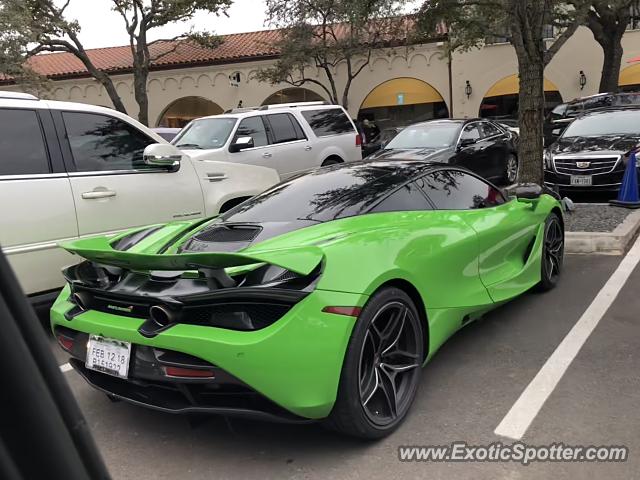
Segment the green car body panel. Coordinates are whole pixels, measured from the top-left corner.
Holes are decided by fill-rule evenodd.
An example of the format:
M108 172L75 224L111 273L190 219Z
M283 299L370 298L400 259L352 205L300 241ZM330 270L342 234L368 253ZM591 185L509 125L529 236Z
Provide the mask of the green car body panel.
M152 338L146 338L137 331L144 320L90 310L67 320L64 315L73 308L68 285L52 307L51 324L133 343L178 351L203 359L225 370L291 413L307 419L322 419L330 413L336 399L343 361L356 317L322 312L326 306L363 307L371 295L384 285L396 284L411 294L426 323L426 363L452 334L484 313L530 289L541 280L541 257L545 220L553 210L562 218L561 204L554 198L545 194L534 200L512 200L493 208L458 211L443 210L373 213L316 224L273 237L235 253L179 253L178 247L197 230L205 228L212 222L178 222L161 227L125 252L113 250L111 246L128 232L114 239L96 238L71 241L61 246L91 261L124 267L133 270L193 270L200 267L225 267L230 275L269 263L304 275L322 264L322 272L313 291L273 324L257 331L235 331L207 326L178 324Z

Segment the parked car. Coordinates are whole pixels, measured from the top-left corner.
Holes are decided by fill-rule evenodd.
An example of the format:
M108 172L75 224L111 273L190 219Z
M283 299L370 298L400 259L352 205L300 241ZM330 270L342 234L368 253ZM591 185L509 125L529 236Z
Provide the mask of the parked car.
M352 120L340 105L328 105L324 102L304 102L299 103L272 105L260 107L236 109L224 114L200 118L190 122L172 142L197 160L202 156L235 163L265 166L276 169L283 178L311 168L362 159L362 140Z
M638 108L622 108L603 110L584 114L572 122L557 141L545 151L545 184L564 190L596 190L615 191L619 190L630 153L640 146L640 107Z
M640 93L604 93L580 98L556 106L545 119L544 129L545 145L549 146L558 138L571 123L574 119L587 112L592 110L615 107L636 106L640 106Z
M156 127L151 129L160 136L164 139L169 142L170 142L177 136L181 129L181 128L160 127Z
M372 141L367 143L363 145L363 158L365 158L385 147L404 127L390 127L382 130L379 135L375 137Z
M274 169L212 161L194 161L137 121L112 109L82 104L39 100L34 96L0 91L0 152L0 202L3 212L0 218L0 243L27 294L34 295L34 301L46 301L64 283L59 269L75 260L57 246L59 241L98 234L113 233L134 227L176 220L189 220L211 216L261 192L280 180Z
M440 162L465 167L487 179L510 184L517 180L518 162L515 141L516 136L492 121L480 119L439 119L416 124L405 128L382 149L367 158L373 160L402 160L419 159Z
M71 356L71 365L88 383L112 397L165 412L233 415L292 422L326 421L329 426L345 434L371 439L386 436L400 425L412 405L420 380L420 368L454 332L488 311L534 287L545 290L555 287L562 270L564 238L562 203L539 187L514 188L512 198L466 169L420 161L376 161L336 165L304 174L278 185L208 223L172 224L152 231L135 229L111 241L105 238L83 239L66 243L64 247L88 260L64 271L69 284L58 297L51 314L52 329L62 348Z

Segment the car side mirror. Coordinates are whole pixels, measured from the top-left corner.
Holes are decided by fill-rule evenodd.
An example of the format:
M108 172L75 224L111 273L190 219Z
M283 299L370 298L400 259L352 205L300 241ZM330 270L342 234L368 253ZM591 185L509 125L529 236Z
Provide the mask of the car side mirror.
M149 145L144 149L143 156L143 161L146 165L158 167L174 167L179 164L182 159L183 155L181 151L171 144L162 144L158 143Z
M477 143L477 139L469 138L465 138L467 139L461 139L458 145L458 149L460 150L469 146L473 145Z
M249 148L254 148L254 139L250 136L241 137L237 138L235 142L230 145L229 149L230 153L236 153Z

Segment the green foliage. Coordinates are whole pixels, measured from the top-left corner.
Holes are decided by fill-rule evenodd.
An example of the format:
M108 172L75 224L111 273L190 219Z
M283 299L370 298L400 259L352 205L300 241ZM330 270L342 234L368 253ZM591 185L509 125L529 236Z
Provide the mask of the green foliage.
M22 83L38 81L44 85L45 81L29 68L28 58L43 52L67 52L76 56L95 79L102 84L113 103L115 108L126 113L125 107L108 74L97 69L87 54L79 38L81 27L77 21L66 18L65 11L71 0L62 3L55 0L0 0L0 74ZM219 14L224 13L233 0L100 0L111 4L114 11L120 15L130 40L132 54L135 97L139 107L139 121L148 124L148 101L146 89L150 63L176 50L178 43L167 46L166 40L190 39L198 44L210 47L219 45L221 39L208 33L189 32L171 39L149 41L147 35L150 30L172 23L189 21L198 11L208 11ZM151 50L152 44L165 42L165 46Z
M282 53L274 66L260 71L256 78L272 84L285 83L295 86L311 83L317 85L325 91L332 102L346 104L351 83L370 62L372 56L381 48L406 44L408 24L406 18L398 15L403 2L395 0L267 0L267 22L281 30L281 40L274 46ZM345 64L347 71L347 81L342 92L342 101L339 97L335 76L335 67ZM324 79L314 76L318 68L324 73Z

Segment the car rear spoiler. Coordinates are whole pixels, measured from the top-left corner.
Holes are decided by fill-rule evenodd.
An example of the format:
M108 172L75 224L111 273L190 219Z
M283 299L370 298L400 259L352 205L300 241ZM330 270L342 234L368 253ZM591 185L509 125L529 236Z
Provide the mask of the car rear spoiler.
M93 237L60 243L60 247L74 254L96 263L132 270L155 271L180 271L206 269L221 269L256 264L265 263L277 266L304 276L308 275L319 265L323 258L323 252L316 246L306 246L281 249L257 251L248 253L234 253L218 252L170 254L148 254L114 250L107 237Z

